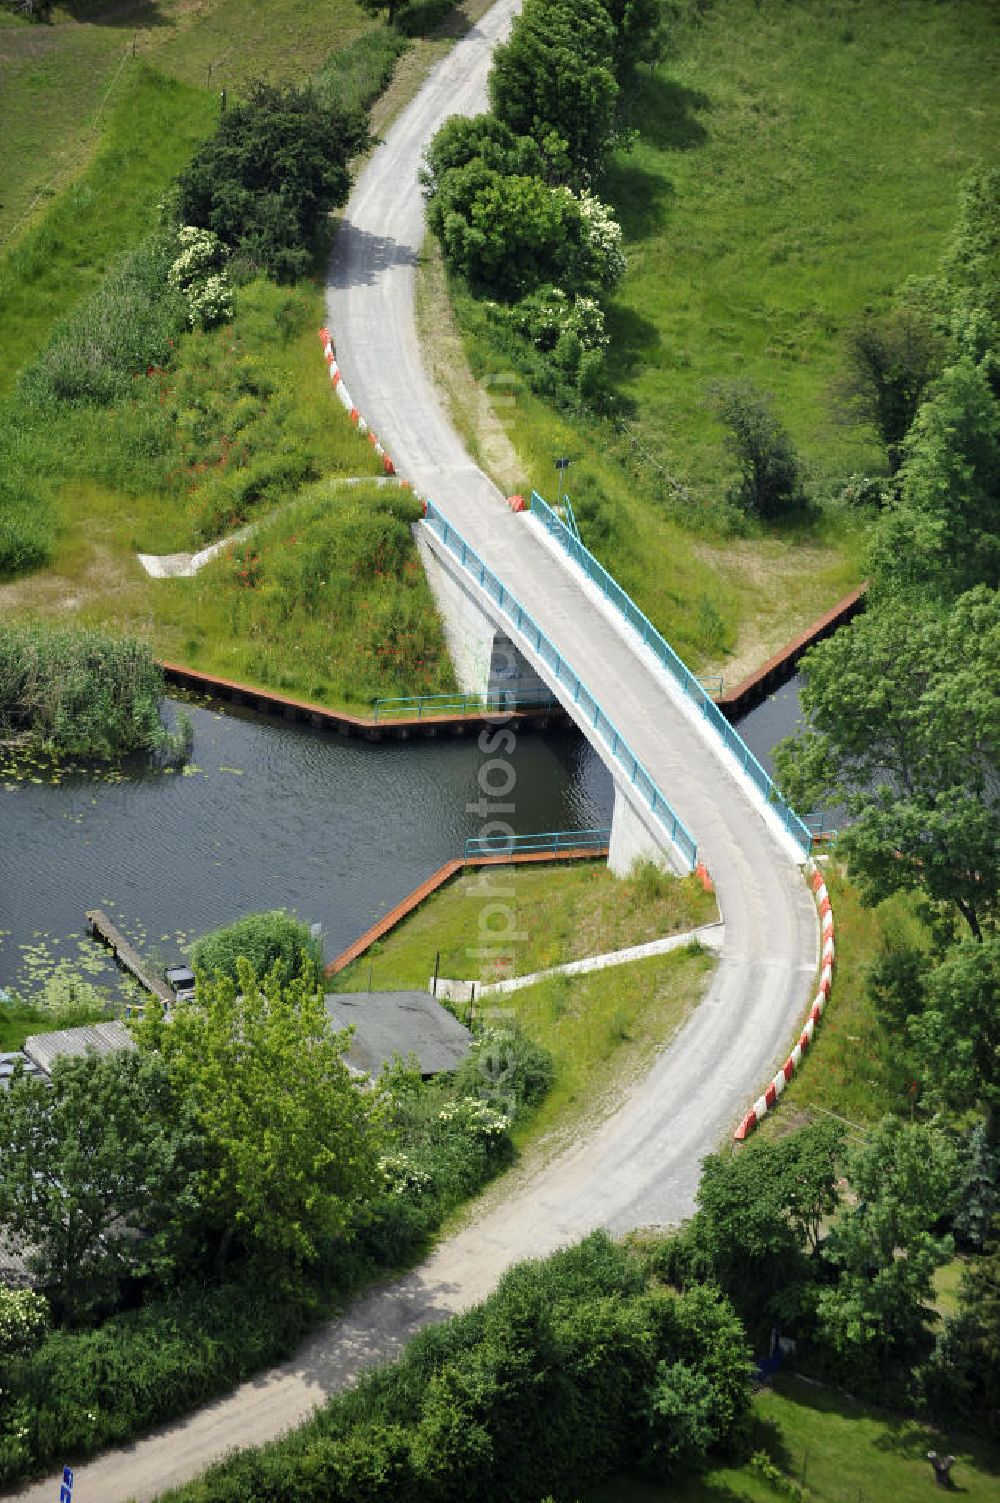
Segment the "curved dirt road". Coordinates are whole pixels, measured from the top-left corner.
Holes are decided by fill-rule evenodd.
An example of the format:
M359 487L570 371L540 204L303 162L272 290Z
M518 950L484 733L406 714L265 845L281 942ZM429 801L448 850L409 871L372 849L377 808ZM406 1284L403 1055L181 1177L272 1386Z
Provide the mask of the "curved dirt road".
M356 1301L347 1316L319 1330L292 1359L180 1422L77 1468L74 1503L116 1503L149 1499L192 1476L234 1447L259 1444L302 1421L315 1405L350 1382L365 1366L394 1354L412 1333L482 1298L510 1262L548 1252L602 1224L614 1230L681 1220L692 1208L700 1160L722 1140L775 1067L804 1012L820 949L815 911L802 876L693 727L667 701L662 684L606 616L597 610L583 632L586 661L579 666L692 831L715 879L727 935L725 949L702 1005L615 1114L582 1141L501 1195L493 1194L477 1219L441 1244L419 1270ZM474 467L449 424L421 366L413 318L413 276L424 227L416 174L424 143L445 115L482 107L490 51L517 7L513 0L501 0L437 68L375 154L353 192L335 255L329 291L330 320L342 368L358 406L375 425L402 473L436 501L556 639L572 640L580 603L574 582L551 552L507 510L492 484ZM59 1488L51 1479L16 1495L33 1503L49 1503Z

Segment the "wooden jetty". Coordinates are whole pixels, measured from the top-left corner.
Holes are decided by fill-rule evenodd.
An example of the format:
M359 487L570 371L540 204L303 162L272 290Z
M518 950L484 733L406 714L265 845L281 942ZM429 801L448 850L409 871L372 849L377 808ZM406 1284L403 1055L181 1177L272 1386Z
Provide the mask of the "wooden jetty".
M101 909L88 910L85 915L89 932L110 948L119 964L137 980L142 987L168 1005L174 1001L173 994L166 981L155 976L148 965L130 942L117 928Z

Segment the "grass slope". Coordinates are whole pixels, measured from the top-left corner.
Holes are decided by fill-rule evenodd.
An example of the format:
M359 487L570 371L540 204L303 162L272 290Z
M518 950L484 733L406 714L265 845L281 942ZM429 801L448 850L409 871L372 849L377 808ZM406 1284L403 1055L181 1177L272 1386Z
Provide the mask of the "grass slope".
M995 81L1000 52L1000 15L990 0L859 0L800 0L779 7L748 0L722 0L675 30L673 55L640 85L630 103L640 138L635 150L617 162L603 189L619 209L628 238L629 271L613 315L616 385L636 407L638 436L670 469L686 476L700 496L718 495L728 478L719 427L704 401L713 383L745 378L774 393L776 407L818 475L826 478L882 464L867 432L831 422L830 384L841 369L842 331L866 306L885 304L906 276L932 273L956 211L958 180L978 160L996 157L1000 119Z
M629 879L614 878L603 864L589 863L570 867L488 868L485 890L476 877L455 879L375 947L335 978L338 990L426 987L438 949L441 953L440 975L454 977L488 975L475 951L492 942L488 931L496 925L488 906L509 905L514 917L506 922L516 935L511 973L523 975L575 959L692 928L715 918L715 904L694 879L680 880L647 867ZM613 1107L622 1090L672 1038L701 996L715 958L694 947L590 975L552 978L486 1003L510 1011L528 1036L545 1047L553 1057L556 1075L550 1092L514 1137L521 1150L545 1137L555 1142L583 1121Z
M840 869L831 863L826 872L836 923L837 946L835 975L832 996L809 1052L784 1091L778 1111L766 1118L761 1131L783 1133L808 1118L831 1111L857 1124L875 1124L886 1111L905 1112L910 1101L910 1080L901 1041L878 1020L864 982L868 970L886 944L929 947L930 937L913 895L896 894L874 908L865 908Z
M80 623L128 631L149 641L159 656L338 705L364 706L380 693L449 690L453 681L433 604L406 526L407 504L397 488L338 484L347 477L369 482L382 472L381 463L353 428L331 390L315 333L324 314L322 292L309 282L290 289L257 280L239 290L234 324L181 338L171 369L136 379L134 398L113 408L58 407L34 428L22 422L17 442L26 468L50 496L58 530L52 564L28 577L0 585L0 609L23 616L63 618L69 610ZM144 572L135 554L190 551L244 523L259 524L262 532L191 579L153 580ZM377 514L395 495L400 509L387 568L370 548L362 513Z
M990 1503L1000 1495L1000 1451L984 1443L946 1435L856 1402L846 1396L790 1378L781 1378L755 1397L754 1449L764 1449L789 1479L805 1485L814 1503L921 1503L934 1493L934 1478L925 1456L929 1449L956 1456L954 1479L956 1490L971 1503ZM748 1466L714 1468L698 1478L679 1478L664 1487L621 1478L594 1492L584 1493L583 1503L727 1503L772 1503L780 1494Z
M864 578L867 519L828 503L816 521L732 536L721 507L732 469L709 401L712 387L738 378L772 393L821 497L853 471L884 467L870 430L836 421L831 386L843 367L843 331L868 306L884 306L903 279L932 271L955 216L959 179L978 158L995 158L999 135L995 78L1000 45L1000 15L989 0L833 0L762 5L756 0L673 6L668 57L656 70L645 70L626 101L639 136L634 151L618 156L597 190L615 205L625 231L629 271L610 311L612 382L628 408L625 434L599 420L562 415L527 392L510 356L498 351L482 309L454 288L453 301L473 374L484 384L506 444L483 424L476 393L449 388L458 423L504 490L535 488L552 500L557 455L573 458L567 481L586 540L694 668L737 681ZM433 255L423 273L424 336L446 342L443 280ZM454 339L445 367L462 357Z
M196 145L214 129L219 106L207 92L179 83L138 62L132 67L107 120L100 151L85 173L55 201L46 214L0 262L0 315L4 328L4 351L0 367L0 393L10 388L18 370L45 342L54 324L95 287L108 265L147 233L157 201L173 176L186 163Z

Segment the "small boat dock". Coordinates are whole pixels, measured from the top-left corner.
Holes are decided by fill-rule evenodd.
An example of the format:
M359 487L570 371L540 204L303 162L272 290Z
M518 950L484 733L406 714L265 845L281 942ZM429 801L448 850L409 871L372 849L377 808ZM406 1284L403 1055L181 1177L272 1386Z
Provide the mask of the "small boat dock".
M119 964L147 991L158 997L164 1004L169 1005L174 1001L174 996L166 981L156 976L148 963L139 954L132 944L117 928L101 909L88 910L85 916L89 932L110 948Z

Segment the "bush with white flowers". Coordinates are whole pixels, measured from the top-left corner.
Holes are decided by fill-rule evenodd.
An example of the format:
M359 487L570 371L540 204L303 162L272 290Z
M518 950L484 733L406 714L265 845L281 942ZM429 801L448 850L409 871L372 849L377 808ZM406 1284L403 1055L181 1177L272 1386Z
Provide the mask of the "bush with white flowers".
M419 1196L431 1188L433 1181L432 1174L421 1168L407 1155L399 1152L385 1155L378 1160L378 1167L388 1191L393 1194Z
M218 237L211 231L192 226L182 226L177 233L179 253L169 269L168 278L170 285L184 296L188 311L188 321L191 327L207 328L231 318L233 314L233 298L224 264L228 252Z
M468 1096L448 1103L439 1111L438 1120L441 1125L462 1130L473 1138L488 1142L500 1140L509 1131L511 1124L510 1117L496 1110L483 1100Z
M585 189L575 194L568 188L562 190L575 200L583 222L587 243L595 264L596 278L605 289L612 290L623 279L627 264L622 245L622 229L609 206Z

